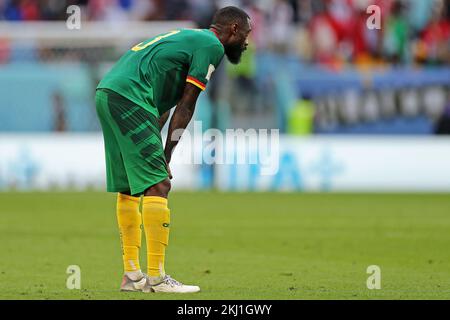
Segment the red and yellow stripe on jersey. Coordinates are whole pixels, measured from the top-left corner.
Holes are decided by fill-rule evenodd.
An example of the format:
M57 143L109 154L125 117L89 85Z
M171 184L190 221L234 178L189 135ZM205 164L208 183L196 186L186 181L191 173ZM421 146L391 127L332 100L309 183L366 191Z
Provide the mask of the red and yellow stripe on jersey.
M203 92L206 88L206 85L200 81L190 76L188 76L186 80L186 82L190 83L196 86L202 90Z

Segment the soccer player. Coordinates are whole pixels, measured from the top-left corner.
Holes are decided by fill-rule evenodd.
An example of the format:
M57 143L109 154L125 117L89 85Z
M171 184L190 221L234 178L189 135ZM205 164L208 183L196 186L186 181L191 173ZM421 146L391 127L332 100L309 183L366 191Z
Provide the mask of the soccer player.
M201 291L198 286L183 285L166 274L164 266L165 250L169 240L170 212L167 199L171 186L170 180L172 176L169 167L172 153L180 137L172 138L172 133L185 129L192 118L198 96L204 90L212 74L226 54L231 63L237 64L248 45L248 37L251 30L251 22L249 16L237 7L226 7L216 12L210 29L183 29L166 33L140 43L126 52L99 84L96 93L96 109L102 128L104 138L107 176L107 191L118 193L117 202L117 217L121 241L124 270L124 274L121 286L121 291L164 292L188 293ZM145 232L147 248L147 275L141 271L139 260L139 251L141 244L141 223ZM169 116L169 110L177 105L169 124L168 136L164 149L160 133Z

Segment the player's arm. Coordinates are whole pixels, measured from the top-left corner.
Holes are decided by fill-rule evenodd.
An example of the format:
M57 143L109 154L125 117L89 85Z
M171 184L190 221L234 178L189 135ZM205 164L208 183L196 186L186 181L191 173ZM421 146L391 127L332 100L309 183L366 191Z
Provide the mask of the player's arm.
M167 121L170 114L170 110L169 110L160 117L159 122L160 130L162 130Z
M206 86L212 74L220 63L224 55L224 47L220 44L214 43L198 47L193 53L191 64L186 80L186 84L182 98L178 104L170 121L168 135L165 150L165 155L167 163L169 163L174 149L181 137L185 129L192 118L195 109L195 105L201 91L205 90Z
M186 83L183 95L176 108L171 118L169 126L167 139L165 149L165 155L167 163L169 164L171 159L172 154L175 147L178 143L184 131L191 120L195 110L195 106L200 93L201 93L201 89L194 85L190 83Z

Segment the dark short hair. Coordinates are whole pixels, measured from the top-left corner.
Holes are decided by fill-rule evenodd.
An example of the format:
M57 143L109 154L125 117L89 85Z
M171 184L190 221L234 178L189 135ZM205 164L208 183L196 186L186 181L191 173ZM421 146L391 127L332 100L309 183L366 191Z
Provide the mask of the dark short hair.
M216 12L213 18L212 25L220 25L224 26L229 25L235 23L237 23L241 25L244 25L250 17L249 16L246 12L241 9L237 7L232 6L228 6L221 9Z

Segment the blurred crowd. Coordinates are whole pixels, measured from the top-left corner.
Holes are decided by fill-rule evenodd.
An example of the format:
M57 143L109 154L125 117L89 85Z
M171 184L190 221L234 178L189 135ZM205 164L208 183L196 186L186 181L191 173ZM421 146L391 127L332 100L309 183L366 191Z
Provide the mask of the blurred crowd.
M337 68L347 63L354 63L361 66L405 63L450 64L449 49L450 45L449 0L0 0L0 20L20 21L51 20L63 20L67 18L66 8L70 5L79 5L82 9L83 19L93 21L154 20L194 20L200 27L207 28L216 9L228 5L235 5L244 8L252 17L254 29L252 37L256 51L269 50L282 53L294 53L307 62L314 62ZM381 29L370 30L367 26L367 22L371 15L366 9L371 5L377 5L381 9L380 24ZM378 22L374 16L372 22Z

